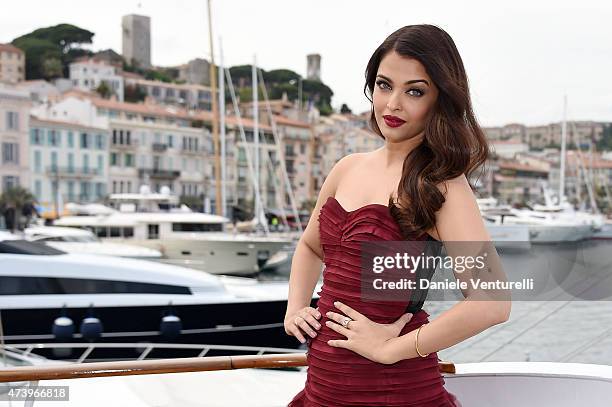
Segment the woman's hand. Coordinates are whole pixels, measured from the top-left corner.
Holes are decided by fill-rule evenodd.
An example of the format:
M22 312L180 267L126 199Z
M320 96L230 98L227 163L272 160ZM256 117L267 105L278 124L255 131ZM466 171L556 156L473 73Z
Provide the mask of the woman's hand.
M286 316L284 323L285 332L289 335L294 336L302 343L306 342L304 335L307 334L312 338L316 337L316 330L320 330L321 326L317 320L321 318L321 314L318 310L309 306L301 309L296 312Z
M374 322L355 310L348 306L339 302L335 302L334 306L344 314L329 312L325 315L331 320L325 322L328 327L346 337L346 340L330 340L327 342L330 346L343 348L351 350L375 362L386 364L391 364L397 361L391 353L391 346L390 340L397 338L405 324L412 318L412 314L408 313L404 314L394 322L390 324L381 324ZM351 320L346 328L341 324L347 315Z

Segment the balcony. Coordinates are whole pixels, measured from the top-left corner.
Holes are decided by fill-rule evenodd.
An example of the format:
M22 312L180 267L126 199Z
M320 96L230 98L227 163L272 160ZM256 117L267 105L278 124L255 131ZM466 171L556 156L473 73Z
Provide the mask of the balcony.
M162 153L167 151L168 147L166 144L160 143L154 143L153 142L152 147L153 152L162 152Z
M180 176L180 171L172 170L166 170L155 168L139 168L138 170L140 178L144 178L147 174L151 179L168 180L174 180Z
M65 167L51 166L46 168L46 173L48 176L62 178L91 178L100 175L99 171L97 169L91 168Z

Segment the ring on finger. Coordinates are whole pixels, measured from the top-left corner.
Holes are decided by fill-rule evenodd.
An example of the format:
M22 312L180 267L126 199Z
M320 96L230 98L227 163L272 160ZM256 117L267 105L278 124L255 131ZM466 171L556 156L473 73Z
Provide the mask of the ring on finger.
M344 318L341 323L343 327L348 329L348 326L352 319L348 317L344 317Z

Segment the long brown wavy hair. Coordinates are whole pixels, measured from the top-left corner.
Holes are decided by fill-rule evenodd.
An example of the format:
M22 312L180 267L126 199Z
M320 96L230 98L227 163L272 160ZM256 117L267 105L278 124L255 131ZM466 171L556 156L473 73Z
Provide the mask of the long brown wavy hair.
M486 161L489 152L487 140L475 118L470 97L467 77L461 57L450 35L440 28L432 25L408 25L394 32L375 50L366 67L364 92L369 101L373 102L372 97L379 64L387 53L394 51L403 56L416 59L423 65L439 91L434 110L425 126L423 142L411 151L404 160L401 180L399 184L397 202L393 198L393 193L389 199L390 213L398 223L404 237L419 236L435 226L435 215L446 199L437 186L443 182L465 174L473 190L472 176ZM376 121L372 102L370 124L374 132L385 139Z

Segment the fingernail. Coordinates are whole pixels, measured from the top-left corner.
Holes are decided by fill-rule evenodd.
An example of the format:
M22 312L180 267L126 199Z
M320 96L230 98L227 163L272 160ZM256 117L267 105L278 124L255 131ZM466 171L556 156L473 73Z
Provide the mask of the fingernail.
M320 313L316 313L316 318L320 318L321 316L321 314Z
M318 329L322 326L320 324L316 324L316 328Z

